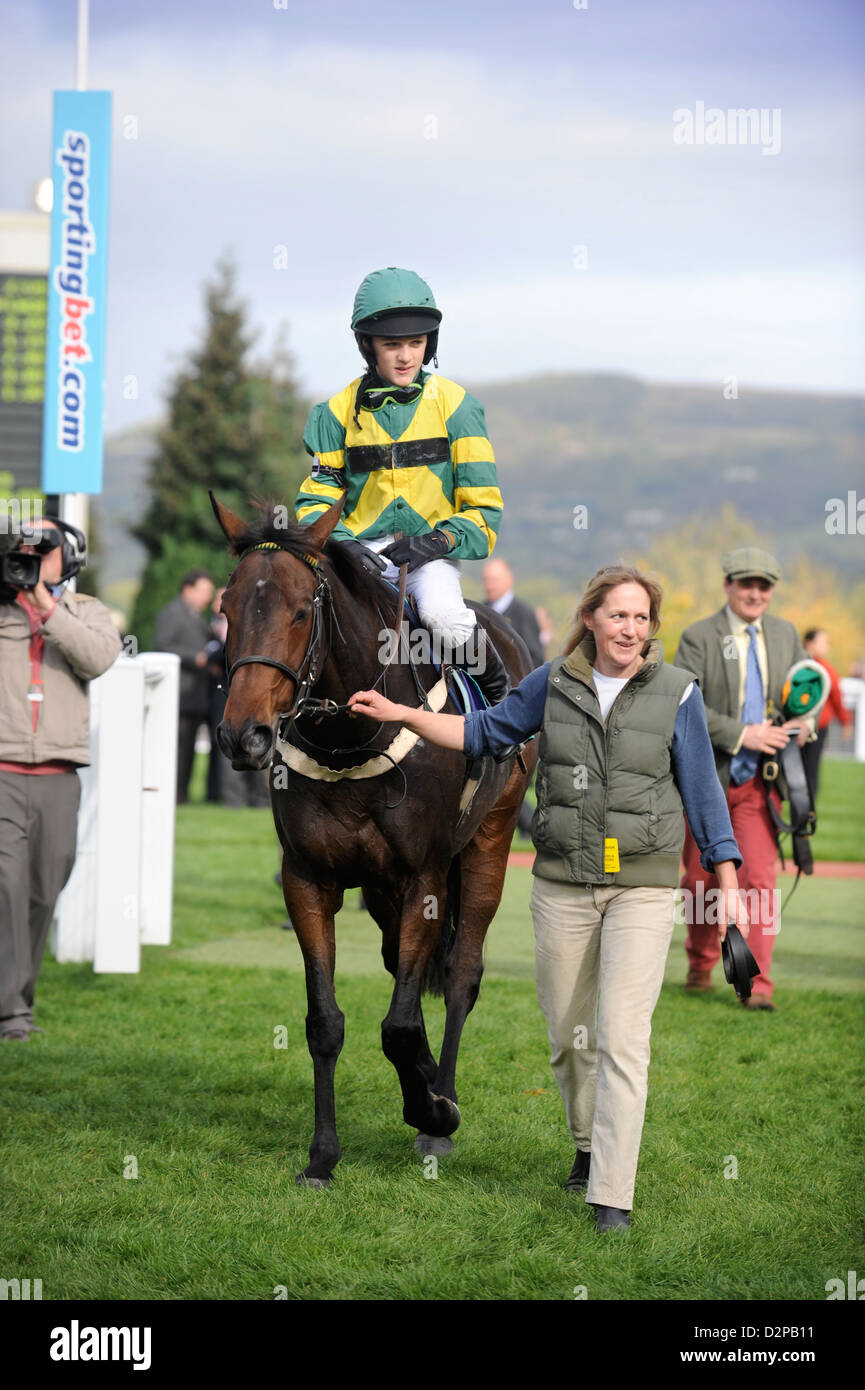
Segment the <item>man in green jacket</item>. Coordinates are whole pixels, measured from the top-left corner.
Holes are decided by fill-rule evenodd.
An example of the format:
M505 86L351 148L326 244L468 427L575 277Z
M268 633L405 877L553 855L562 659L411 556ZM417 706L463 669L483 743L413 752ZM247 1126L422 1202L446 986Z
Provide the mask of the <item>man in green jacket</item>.
M783 707L782 688L788 669L805 655L794 625L767 614L774 588L781 576L777 559L762 548L748 546L730 552L722 558L726 604L718 612L687 627L681 638L674 664L696 674L702 691L719 780L726 793L734 834L744 857L738 885L746 891L751 929L748 944L761 969L745 1007L774 1011L770 971L774 940L780 926L777 909L777 845L759 765L761 754L779 752L790 739L789 728L798 731L800 745L810 736L810 725L802 719L774 725L769 712ZM690 966L685 987L690 993L711 989L711 972L720 954L716 931L693 911L685 944ZM700 865L698 848L689 832L683 852L685 870L681 885L695 909L717 883Z

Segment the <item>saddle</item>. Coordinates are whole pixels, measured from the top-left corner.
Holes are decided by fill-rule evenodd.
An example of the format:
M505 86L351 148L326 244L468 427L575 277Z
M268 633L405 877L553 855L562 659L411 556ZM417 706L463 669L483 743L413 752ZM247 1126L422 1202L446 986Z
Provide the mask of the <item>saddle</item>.
M764 755L760 765L769 814L774 830L782 865L786 864L780 838L782 834L792 835L792 858L798 869L797 882L799 874L813 875L814 861L810 841L817 827L816 813L800 747L795 739L791 739L785 748L775 755ZM790 820L785 822L771 795L773 788L777 789L782 800L789 802Z
M457 827L457 833L470 815L475 796L489 775L493 763L503 763L516 756L525 772L521 755L524 744L507 748L495 756L487 755L467 761L466 776L459 805L460 815ZM460 711L465 715L490 708L490 702L475 678L467 671L456 666L444 665L444 676L449 694ZM404 614L409 626L409 639L414 631L428 631L421 620L412 597L406 595L404 601ZM435 669L441 673L442 667L432 656L432 663Z

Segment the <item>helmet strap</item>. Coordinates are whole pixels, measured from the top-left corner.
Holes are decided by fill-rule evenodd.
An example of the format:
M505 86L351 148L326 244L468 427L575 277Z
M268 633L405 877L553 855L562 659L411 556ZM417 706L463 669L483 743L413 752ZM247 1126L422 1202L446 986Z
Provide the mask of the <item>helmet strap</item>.
M362 429L359 417L363 395L366 389L374 385L378 379L378 375L374 364L370 364L360 380L358 386L355 402L354 415L354 422L358 429Z

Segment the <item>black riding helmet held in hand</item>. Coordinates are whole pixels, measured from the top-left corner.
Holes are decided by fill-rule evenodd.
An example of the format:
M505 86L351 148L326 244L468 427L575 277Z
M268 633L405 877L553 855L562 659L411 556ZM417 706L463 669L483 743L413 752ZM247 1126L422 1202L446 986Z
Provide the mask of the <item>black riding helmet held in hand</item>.
M726 981L732 985L739 1000L747 1000L752 994L752 978L759 973L759 967L745 939L734 922L727 925L727 930L722 946L722 957Z

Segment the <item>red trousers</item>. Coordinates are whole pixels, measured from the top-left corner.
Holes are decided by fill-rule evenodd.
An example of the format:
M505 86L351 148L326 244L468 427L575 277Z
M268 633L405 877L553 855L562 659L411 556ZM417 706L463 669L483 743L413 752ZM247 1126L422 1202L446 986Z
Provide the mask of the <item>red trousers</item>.
M753 979L752 994L771 997L773 986L770 976L773 947L780 924L776 886L779 867L777 847L761 778L756 776L741 786L730 785L727 796L733 830L744 861L737 874L740 889L746 890L750 932L748 944L760 968L760 974ZM691 968L709 972L717 962L721 953L717 932L717 899L713 893L705 910L706 897L718 886L718 879L701 868L698 847L687 828L683 855L684 871L680 886L685 892L686 949Z

